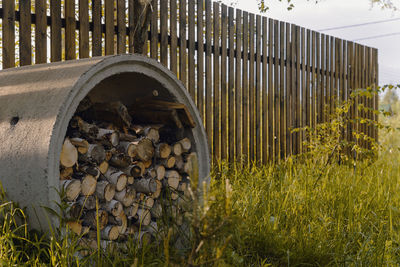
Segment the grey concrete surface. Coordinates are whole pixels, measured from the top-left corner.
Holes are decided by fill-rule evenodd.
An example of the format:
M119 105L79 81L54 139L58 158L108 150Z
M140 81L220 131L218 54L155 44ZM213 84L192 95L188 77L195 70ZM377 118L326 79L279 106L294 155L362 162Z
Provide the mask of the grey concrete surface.
M119 56L99 57L95 58L29 66L0 71L0 180L10 200L17 201L23 207L27 207L27 213L29 217L30 227L48 229L49 222L58 223L40 207L44 206L57 209L59 182L59 157L69 121L72 117L80 101L88 94L97 101L106 101L119 100L128 105L137 97L151 96L154 88L160 92L160 98L186 103L196 122L196 127L187 133L194 142L199 158L199 173L200 181L209 181L210 165L210 158L206 136L199 113L183 85L172 72L155 61L146 57L135 55L117 55Z

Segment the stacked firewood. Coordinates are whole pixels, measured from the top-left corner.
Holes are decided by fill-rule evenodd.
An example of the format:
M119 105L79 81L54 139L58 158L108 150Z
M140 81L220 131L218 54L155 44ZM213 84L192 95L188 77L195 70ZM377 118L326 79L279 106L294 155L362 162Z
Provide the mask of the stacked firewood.
M80 106L70 122L60 157L60 181L64 199L70 206L65 216L71 230L78 234L82 234L88 243L96 244L97 230L99 228L102 240L113 241L123 241L131 237L141 240L158 234L158 220L163 216L165 207L169 208L177 225L182 224L185 211L185 203L190 198L189 177L196 168L197 156L192 150L192 144L189 138L183 136L184 131L168 124L164 125L157 124L141 125L133 124L132 113L120 102L99 105L95 104Z

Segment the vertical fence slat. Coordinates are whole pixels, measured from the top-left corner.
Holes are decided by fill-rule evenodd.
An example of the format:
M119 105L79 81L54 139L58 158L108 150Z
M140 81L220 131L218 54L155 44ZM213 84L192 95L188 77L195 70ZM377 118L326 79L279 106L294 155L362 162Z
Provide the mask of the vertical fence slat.
M263 17L262 20L262 109L261 107L262 113L262 144L258 144L262 147L262 162L265 164L268 160L268 96L267 92L268 86L268 70L267 72L268 59L267 55L268 49L268 21L266 17Z
M3 69L15 67L15 4L14 0L7 1L3 1L3 13L4 11L3 20L2 30L3 44L3 52L2 56L3 64Z
M158 41L159 43L158 36L158 0L153 0L152 3L153 13L152 11L150 28L151 33L150 44L150 54L151 58L158 60ZM134 22L134 27L136 27L136 25Z
M101 20L101 13L102 8L101 5L101 1L92 1L92 20L93 24L92 41L92 55L95 56L101 56L102 54L102 41ZM131 0L132 3L133 0Z
M291 109L291 122L290 126L291 130L295 129L296 127L295 120L297 111L296 108L296 100L297 96L296 87L296 26L292 24L291 27L291 94L292 94L290 103ZM294 154L296 153L296 138L295 140L296 133L291 133L291 153Z
M356 93L359 88L359 44L355 43L354 46L354 90ZM355 118L354 129L355 133L359 134L359 126L358 117L359 119L358 102L359 98L356 94L354 101L354 120ZM359 141L357 138L355 141L357 145L359 145Z
M256 95L255 99L256 101L255 105L256 111L256 161L259 162L261 161L261 114L260 110L261 102L261 38L262 34L261 27L261 16L257 15L256 18L256 87L255 85L256 91Z
M136 0L128 0L128 41L128 49L129 53L134 53L134 1Z
M117 36L117 53L120 54L124 54L126 51L126 1L124 0L117 0L117 31L118 29Z
M204 0L198 0L197 3L197 42L198 46L197 51L197 105L202 119L204 120L204 47L203 43L204 37L203 17L204 15L203 8Z
M242 134L243 138L242 145L242 149L244 158L249 162L249 139L248 137L249 133L248 129L249 129L248 125L249 119L248 121L249 115L249 94L248 71L248 65L249 65L248 61L249 39L249 35L248 12L243 12L243 65L242 94L243 98L242 99L243 103L242 122L243 123L242 128Z
M279 121L280 123L280 119L279 98L279 80L280 82L279 75L279 22L274 20L274 144L275 160L279 160L280 150L279 151L280 147L279 132L280 128Z
M176 75L178 74L177 53L178 38L177 37L177 0L170 0L170 22L169 20L170 26L169 28L170 32L170 40L171 38L170 47L170 67L171 71L175 73ZM195 36L189 36L189 40L194 37ZM188 2L192 2L194 1L190 1Z
M353 141L353 136L352 138L353 130L353 125L352 121L354 120L354 105L352 101L351 94L354 88L354 69L353 44L352 42L348 42L347 47L348 45L348 51L347 68L348 68L347 72L348 78L347 76L348 82L348 100L351 101L350 104L349 114L350 122L348 125L348 135L347 133L348 140L351 144ZM352 153L352 151L349 152Z
M305 72L303 71L305 75L305 80L303 81L303 85L305 85L302 89L306 91L304 93L305 99L304 97L305 118L303 118L304 124L304 126L310 126L311 104L310 106L311 94L310 84L311 64L310 50L311 48L311 31L307 29L306 31L306 35L305 39L306 43L304 54L305 58L304 65L305 63ZM305 148L305 152L306 150L308 148Z
M306 78L307 74L306 53L306 32L305 28L301 27L301 62L302 66L301 73L301 110L302 108L301 117L301 126L302 128L306 126L307 124L307 86L306 82L307 82ZM303 143L305 141L305 137L304 130L302 130L301 133L301 152L304 152Z
M231 7L229 7L228 12L228 30L229 34L228 38L229 46L229 60L228 65L229 63L228 80L228 92L229 96L228 100L229 104L229 123L228 140L230 140L229 145L229 159L232 163L235 155L234 151L235 147L235 143L232 141L236 139L234 135L235 133L235 97L234 86L235 88L234 77L235 79L234 70L235 63L234 56L234 36L235 32L234 21L234 9Z
M321 106L322 98L322 88L321 83L322 85L321 64L321 55L322 57L321 50L321 35L317 31L316 36L316 85L315 83L316 89L316 101L315 106L316 104L316 110L317 114L316 115L316 125L322 122L322 110Z
M301 96L301 47L301 28L298 26L296 26L296 102L295 100L296 104L295 103L296 109L296 121L295 125L296 129L300 128L301 126L301 104L300 100ZM299 154L301 151L301 135L299 130L297 133L296 131L296 154Z
M379 71L378 54L378 50L376 49L374 49L374 57L373 55L374 63L374 79L375 89L377 89L379 85L379 74L378 76ZM377 111L379 107L379 96L377 92L374 97L374 110L376 110ZM378 127L375 127L375 141L378 142L379 140L378 131ZM379 120L378 114L374 114L375 118L374 118L376 123L379 123L378 118Z
M167 67L168 65L168 1L164 0L160 0L160 28L161 40L160 44L161 60L160 60L163 65Z
M110 55L114 54L114 0L108 0L106 1L105 2L105 53L106 55Z
M285 23L281 21L280 24L280 46L279 65L280 69L279 73L280 81L279 95L280 109L280 124L279 122L280 128L279 132L280 134L279 138L280 148L280 158L284 160L285 154L285 144L285 117L286 113L285 108L285 103L284 99L285 95L285 50L284 52L285 46Z
M47 27L46 4L46 0L35 0L35 12L36 16L35 27L35 63L38 64L47 62ZM66 15L67 25L73 25L74 29L75 34L75 18L71 19L72 18ZM75 39L74 41L74 46L70 48L70 53L74 52L74 56L67 59L71 59L75 58ZM70 10L72 4L70 0L66 2L66 10ZM66 32L66 38L68 33L71 33L72 30L68 30L68 26ZM72 10L71 15L75 14ZM73 38L75 35L73 33Z
M255 121L256 123L255 116L255 96L254 73L255 55L254 51L255 43L254 37L255 31L255 15L250 13L249 20L249 152L250 156L249 160L254 161L255 159L255 146L257 145L255 139Z
M219 62L220 50L219 44L220 42L220 15L219 10L220 4L214 1L213 6L213 37L214 55L213 60L214 88L213 92L214 102L213 106L214 110L213 119L213 137L214 159L219 160L221 155L220 140L220 106L221 102L220 91L220 80L219 73L220 66Z
M179 9L180 9L179 14L179 20L180 24L179 29L179 36L180 40L179 45L179 57L180 65L179 72L180 76L179 77L183 84L186 86L187 79L186 74L186 45L187 47L186 38L186 27L187 23L186 10L186 0L180 0Z
M286 55L285 60L286 58L286 69L285 76L286 84L285 105L286 117L285 115L286 121L285 120L286 130L285 135L286 141L286 154L287 156L291 155L291 136L290 132L292 112L292 108L291 101L292 97L291 70L292 72L291 65L291 43L290 39L291 35L290 28L291 28L289 23L285 23L286 29L286 41L285 45Z
M32 65L32 56L31 33L31 0L27 0L25 1L20 1L19 6L20 13L19 34L19 42L20 64L21 66L28 65ZM61 60L61 20L60 18L61 16L60 11L61 13L60 5L59 1L51 0L51 6L52 24L51 35L52 61L57 61ZM59 54L55 55L53 51L55 38L58 33L58 40ZM58 32L57 32L54 31L58 25ZM53 12L56 10L58 11L58 18L57 16L57 12ZM3 39L5 43L6 42L3 35ZM5 19L2 25L4 26ZM58 10L56 8L58 4ZM58 2L57 4L54 2Z
M82 0L80 1L79 2L79 23L80 21L79 28L79 58L88 58L89 56L89 15L88 4L88 0Z
M366 70L366 65L365 50L365 46L361 46L361 89L365 90L366 86L366 74L365 76ZM365 108L366 98L367 97L363 96L361 98L361 103L363 106L361 114L361 118L364 119L366 118L366 113ZM361 123L362 131L363 135L366 135L366 123L364 122ZM363 137L362 144L362 145L365 150L366 146L366 141Z
M236 154L236 159L240 161L242 158L242 116L241 112L242 104L242 91L241 76L243 75L242 71L241 58L242 46L241 48L242 40L242 12L239 8L236 11L236 58L235 81L235 101L236 105L235 107L236 117L235 134L236 140L235 138L236 148L235 152Z
M196 93L195 74L195 25L196 27L195 20L195 2L193 1L188 1L188 31L189 39L188 46L189 44L188 51L188 77L189 75L188 86L189 92L191 96L193 101L195 101L196 97ZM172 0L170 1L174 1L176 0Z
M330 104L330 110L329 114L332 116L334 112L335 102L336 98L335 91L336 91L335 84L335 39L334 37L330 37L330 96L329 102Z
M368 61L367 68L368 66L367 73L367 78L368 82L367 85L368 90L371 90L372 88L372 74L371 76L372 70L372 51L370 47L367 47L367 55ZM368 94L367 100L368 108L368 136L371 138L373 138L372 126L371 121L372 123L372 107L373 109L372 100L372 96L371 98ZM369 150L371 148L371 144L369 141L368 146Z
M211 52L212 44L212 29L211 4L211 0L206 0L205 5L206 18L205 23L206 21L206 47L205 51L206 57L206 65L205 63L206 68L205 72L206 78L206 104L205 102L206 110L205 114L206 120L206 131L210 146L212 143L212 85L212 62L211 58L212 50ZM213 153L212 146L210 148L210 152ZM184 63L183 67L186 68L186 63Z
M227 10L227 6L223 4L221 7L221 159L227 159L228 157L228 125L227 98L228 93L227 88L227 29L228 21Z
M274 22L272 19L268 19L268 77L268 110L269 108L268 115L268 151L269 161L272 161L274 158L274 83L273 76L274 64L273 60L274 56L273 54L274 50Z
M321 75L320 86L321 92L320 109L319 107L321 114L321 123L323 123L326 121L325 114L325 103L326 97L325 99L326 91L326 82L325 84L326 78L326 38L325 34L321 34Z
M316 32L312 30L311 60L311 65L310 63L311 71L311 124L310 124L312 128L315 128L316 122L316 117L317 113L316 106L316 95L317 91L316 86Z

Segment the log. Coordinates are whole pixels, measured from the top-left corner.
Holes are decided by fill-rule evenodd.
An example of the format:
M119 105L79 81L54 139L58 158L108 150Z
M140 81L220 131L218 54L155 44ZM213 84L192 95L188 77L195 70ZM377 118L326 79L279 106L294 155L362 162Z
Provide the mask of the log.
M165 171L166 173L165 167L162 165L159 165L155 166L155 169L157 174L157 178L158 180L162 180L165 176Z
M157 219L161 217L162 215L162 205L158 202L160 201L155 201L152 208L150 210L152 218L153 217Z
M181 156L183 152L182 144L178 142L178 143L173 144L172 149L172 151L173 155L177 156Z
M184 153L188 153L190 151L191 147L191 142L189 138L184 138L179 141L177 142L180 143L182 147L182 150Z
M157 177L157 173L155 169L153 168L151 168L147 170L146 175L147 176L151 178L155 178Z
M144 128L144 135L154 143L156 143L159 141L159 137L160 138L158 129L155 128L151 126L148 126Z
M180 183L177 189L179 191L183 192L187 190L187 188L188 184L185 182L181 182L183 183Z
M107 171L104 175L108 181L116 186L116 190L119 191L121 191L126 187L127 183L127 175L121 171L118 170L111 167L109 167L109 169Z
M99 169L95 166L87 164L83 164L79 166L79 171L83 172L84 173L88 174L92 176L97 180L99 178L100 174L100 173Z
M112 199L111 201L107 202L106 202L104 206L106 211L110 213L114 216L118 216L123 210L123 206L119 201Z
M143 162L145 169L150 168L153 163L152 159L148 159L150 160L144 161Z
M147 194L153 193L157 191L157 187L158 187L155 179L147 178L143 178L141 179L136 179L134 182L133 186L136 190L136 192Z
M89 147L87 152L88 153L79 155L79 161L81 162L90 163L94 162L98 164L99 164L105 160L106 155L104 147L98 144L89 144Z
M99 228L100 230L104 229L107 225L108 224L109 216L107 212L105 210L99 209L97 214L95 209L87 212L83 218L83 224L92 228L93 229L97 229L97 217L98 215L99 224Z
M135 217L137 213L137 211L139 208L139 203L135 201L134 201L131 206L125 208L124 211L124 212L128 217L130 219Z
M93 104L93 103L89 97L87 96L83 99L82 99L78 106L78 109L77 107L76 113L80 113L85 111L89 109Z
M119 223L119 228L118 226L119 232L120 234L124 234L126 231L128 224L127 216L125 214L123 210L120 215L116 217L115 216L115 220Z
M185 164L182 156L175 156L176 161L175 162L175 168L179 170L180 172L184 172L184 164Z
M81 235L82 231L82 224L80 222L76 221L68 221L67 224L69 228L74 233L78 235Z
M126 133L121 133L120 131L119 136L119 140L122 141L129 142L133 142L137 140L138 139L137 136Z
M89 146L89 144L85 139L79 138L71 138L70 140L71 142L77 149L80 154L86 154L88 150Z
M120 153L112 156L109 162L110 165L114 167L122 169L122 168L126 168L130 165L131 161L131 159L129 156L122 153Z
M71 179L73 180L65 180L61 181L61 186L63 189L65 193L66 199L69 201L75 201L81 192L81 181L76 179Z
M118 146L119 142L119 133L116 131L109 129L107 129L99 128L99 131L96 137L96 139L101 140L103 140L109 143L114 147Z
M101 174L105 174L107 171L109 167L109 163L106 161L104 161L100 163L99 166L99 170Z
M136 147L135 152L136 155L138 159L142 161L146 161L151 160L154 155L154 148L153 144L151 140L147 138L142 138L144 139L141 139Z
M157 158L166 159L170 156L171 152L171 146L166 143L160 143L156 146L155 151L155 155Z
M144 209L151 209L153 207L154 203L154 199L152 197L146 196L143 201L142 200L141 207Z
M177 159L173 156L171 156L166 159L162 159L159 161L160 163L161 164L166 168L170 169L174 167L176 160Z
M127 167L122 169L122 171L126 174L130 176L133 176L134 178L138 178L142 176L144 172L144 164L140 162L136 162L136 164L133 164Z
M143 246L143 244L149 244L151 241L151 234L147 232L143 231L141 231L134 233L134 235L133 239L137 240L138 241L140 246Z
M67 167L69 168L62 168L60 172L60 180L67 180L71 179L72 175L74 171L75 170L71 167Z
M132 186L128 186L123 190L119 192L116 192L114 198L123 204L124 207L128 207L131 206L134 201L136 197L136 191Z
M97 135L99 130L97 126L95 125L90 124L86 122L81 118L79 116L75 116L70 122L70 126L73 128L79 128L79 131L84 134L91 137L95 137Z
M119 235L119 230L118 226L112 225L107 225L101 232L101 238L107 240L113 241L117 239Z
M96 190L97 181L96 178L89 174L88 174L83 177L81 187L81 192L83 196L88 196L93 195Z
M135 125L131 126L131 128L136 134L137 135L143 135L144 133L144 127L143 127L139 125Z
M92 210L96 208L96 198L92 195L88 196L80 196L77 200L76 202L81 206L88 210Z
M60 157L60 165L66 168L74 166L77 162L78 158L78 152L76 148L71 142L69 138L66 138L62 147L62 149Z
M115 194L116 186L112 184L107 181L99 181L96 186L96 195L99 199L103 200L110 201L112 200Z
M171 192L171 199L173 200L177 200L179 198L179 194L175 192Z
M149 210L147 209L143 209L139 208L137 212L138 220L136 221L136 225L146 226L150 224L151 220L151 215Z
M132 176L128 176L127 180L127 184L129 185L133 185L134 181L134 177Z
M67 211L67 219L74 220L79 220L82 214L83 210L83 206L79 203L74 201L75 202L68 202L68 207L66 211Z
M160 196L162 188L162 184L161 181L157 180L155 180L156 184L157 184L157 188L155 192L151 194L152 197L156 199Z

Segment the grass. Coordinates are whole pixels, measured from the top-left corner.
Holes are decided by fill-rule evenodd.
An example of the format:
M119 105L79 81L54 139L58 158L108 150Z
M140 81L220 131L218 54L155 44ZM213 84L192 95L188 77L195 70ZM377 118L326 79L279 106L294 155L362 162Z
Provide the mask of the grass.
M290 159L275 165L263 166L250 165L246 166L222 163L215 167L209 187L203 186L200 197L202 205L195 203L192 212L186 216L190 231L190 239L179 249L176 245L176 233L173 229L173 221L166 219L160 242L153 244L139 244L132 239L126 247L109 247L107 251L94 250L84 257L76 257L81 249L79 238L58 228L49 236L27 230L22 210L1 194L0 219L0 265L9 266L32 265L47 266L202 266L400 266L400 152L397 146L400 141L396 134L382 132L380 136L382 145L377 159L361 161L353 164L340 164L336 157L329 161L329 149L317 149L321 154L299 159ZM387 122L397 121L397 116Z

